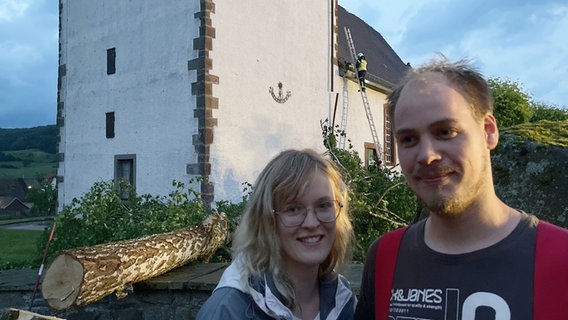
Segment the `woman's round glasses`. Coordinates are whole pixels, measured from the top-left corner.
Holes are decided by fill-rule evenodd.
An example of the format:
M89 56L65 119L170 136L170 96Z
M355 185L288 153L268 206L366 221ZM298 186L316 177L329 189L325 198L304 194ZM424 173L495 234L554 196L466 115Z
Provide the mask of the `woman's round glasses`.
M295 227L301 225L304 221L308 212L308 207L300 204L288 204L281 210L272 212L280 217L282 224L287 227ZM334 222L339 215L343 204L337 200L331 200L329 201L323 201L312 207L316 217L321 222Z

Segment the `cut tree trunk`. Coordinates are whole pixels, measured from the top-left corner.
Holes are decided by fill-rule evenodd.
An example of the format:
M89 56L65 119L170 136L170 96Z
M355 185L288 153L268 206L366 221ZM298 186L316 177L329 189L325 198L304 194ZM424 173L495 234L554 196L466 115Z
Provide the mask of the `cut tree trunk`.
M228 219L224 213L214 213L200 225L187 229L135 239L69 250L65 251L56 257L46 272L42 284L42 294L48 305L54 309L61 310L94 302L114 292L119 299L127 295L126 290L132 289L131 284L157 276L196 259L208 260L226 241L228 229Z
M4 310L4 311L0 318L2 320L65 320L65 319L52 316L47 316L28 311L12 308Z

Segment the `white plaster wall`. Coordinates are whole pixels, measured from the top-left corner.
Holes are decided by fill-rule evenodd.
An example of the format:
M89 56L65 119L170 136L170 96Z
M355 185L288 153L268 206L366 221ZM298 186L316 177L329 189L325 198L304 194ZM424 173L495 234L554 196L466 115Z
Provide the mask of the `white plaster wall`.
M214 86L213 93L219 100L219 109L213 112L219 123L215 130L214 143L211 149L212 161L212 178L215 184L216 200L225 199L239 200L242 195L242 182L253 183L260 171L271 158L286 148L313 148L323 151L320 121L328 117L330 102L329 86L331 75L330 52L331 48L330 1L309 1L299 0L277 1L254 0L232 1L216 1L216 8L212 20L216 33L211 54L213 65L212 74L219 76L219 85ZM278 82L283 82L283 93L290 89L292 96L283 104L275 102L268 91L271 86L278 95Z
M170 0L157 2L148 0L126 1L104 0L62 0L62 26L60 63L67 66L67 75L62 78L60 93L64 106L65 125L61 129L60 151L65 157L57 174L66 178L59 186L59 200L60 208L89 190L94 182L111 180L114 176L114 155L136 154L136 184L140 194L147 193L155 195L170 193L172 180L187 181L186 165L197 161L191 137L197 133L197 122L193 115L195 101L191 94L191 85L196 79L195 71L187 71L187 61L198 57L192 47L193 39L198 36L199 20L194 18L194 12L199 11L199 1ZM211 150L212 180L215 185L215 200L241 201L243 182L253 183L259 172L271 158L284 149L308 147L323 151L320 121L327 118L335 100L335 91L340 93L335 123L340 123L343 81L330 59L337 36L332 31L331 0L308 1L218 0L211 18L215 33L212 51L209 55L213 62L211 74L219 77L219 84L213 86L213 96L219 98L219 108L212 114L218 121ZM347 134L362 157L365 142L373 142L356 83L349 81L349 112ZM383 111L385 95L367 90L379 139L383 141ZM116 47L116 74L106 75L106 49ZM282 82L284 95L288 89L293 93L286 103L276 103L268 91L271 86L278 95L278 82ZM115 139L105 138L105 112L115 112Z
M59 208L89 190L93 183L100 180L108 181L114 178L114 156L121 154L136 154L136 183L139 194L167 194L171 189L172 180L187 181L186 164L197 160L192 144L192 135L197 132L197 125L193 115L195 101L191 95L191 83L195 81L195 72L187 70L187 61L197 56L192 47L192 41L198 35L199 21L193 17L199 6L199 1L161 1L159 6L155 1L146 0L128 1L102 0L62 0L62 23L66 32L61 35L61 63L66 65L67 74L64 78L65 90L61 90L64 107L65 124L62 130L60 149L65 155L65 160L60 165L58 175L64 175L64 182L60 184ZM116 47L116 74L106 75L106 49ZM115 139L105 138L105 112L115 112Z

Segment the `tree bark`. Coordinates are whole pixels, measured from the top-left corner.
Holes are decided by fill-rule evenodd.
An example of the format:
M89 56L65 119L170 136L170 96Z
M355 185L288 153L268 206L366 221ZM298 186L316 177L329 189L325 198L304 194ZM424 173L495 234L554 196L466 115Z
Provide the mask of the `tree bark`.
M13 308L8 308L10 309L5 309L3 313L0 318L2 320L66 320L64 319L52 316L46 316L32 312Z
M132 288L131 284L157 276L196 259L208 260L226 241L228 229L228 219L224 213L214 213L200 225L187 229L130 240L75 249L65 251L55 258L45 274L42 285L42 295L50 307L59 310L64 310L74 305L79 306L94 302L114 292L119 299L127 295L126 291Z

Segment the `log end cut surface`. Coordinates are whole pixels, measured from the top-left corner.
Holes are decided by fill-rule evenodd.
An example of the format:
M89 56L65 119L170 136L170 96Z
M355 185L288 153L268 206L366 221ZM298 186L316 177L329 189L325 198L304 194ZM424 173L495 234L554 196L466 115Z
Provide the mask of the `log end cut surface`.
M42 295L50 307L59 310L65 309L72 305L80 292L81 284L83 277L83 267L81 263L71 256L66 254L62 254L57 257L46 272L42 286Z

